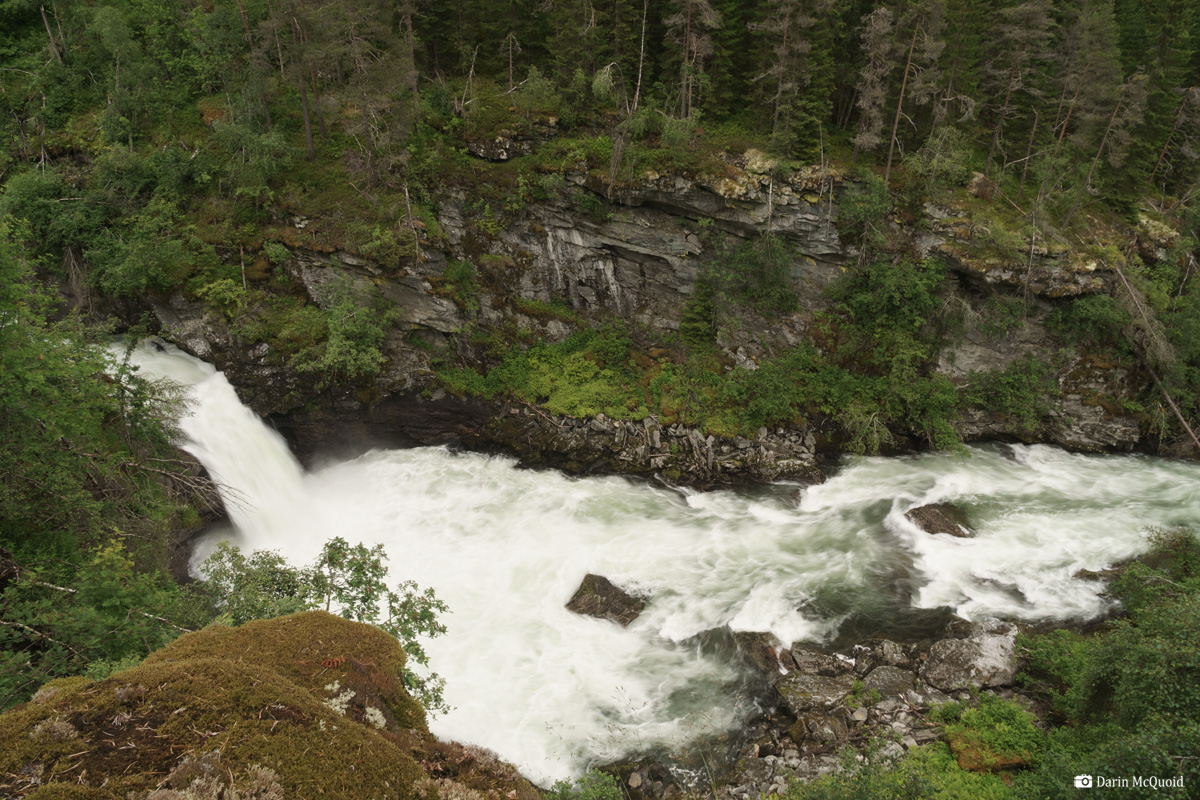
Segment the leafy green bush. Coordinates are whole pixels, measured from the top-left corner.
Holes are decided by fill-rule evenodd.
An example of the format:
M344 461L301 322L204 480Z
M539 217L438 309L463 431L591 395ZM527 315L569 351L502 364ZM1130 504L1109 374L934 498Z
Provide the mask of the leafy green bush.
M1151 531L1152 550L1113 582L1111 592L1127 606L1129 616L1116 620L1106 629L1089 638L1065 631L1020 640L1030 656L1024 679L1029 687L1044 694L1061 716L1074 724L1053 732L1040 769L1019 781L1035 796L1067 796L1056 784L1074 774L1139 775L1166 778L1185 777L1183 790L1162 790L1161 796L1187 797L1187 787L1200 779L1200 766L1193 757L1200 747L1200 544L1189 530ZM1139 797L1138 790L1113 790L1113 797Z
M223 542L201 567L206 589L213 594L227 623L238 625L257 619L267 619L305 610L323 608L347 619L375 624L400 640L407 658L425 667L429 660L419 637L433 637L446 632L437 617L448 610L431 589L420 590L413 581L405 581L390 589L386 582L387 558L382 546L352 545L338 536L325 543L318 558L307 568L292 567L278 552L257 550L247 557L236 547ZM425 678L405 670L405 684L431 713L449 711L442 696L443 680L435 673Z
M1007 800L1018 796L996 775L980 774L960 769L944 743L935 743L900 755L898 748L891 750L885 748L886 740L876 738L863 755L850 748L843 753L841 770L808 783L793 783L784 796L789 800L972 800Z
M620 784L615 777L604 773L590 770L574 782L564 781L557 781L545 796L547 800L626 800Z
M479 307L478 294L479 290L478 271L474 264L468 260L451 260L447 265L441 277L441 287L455 303L460 308L469 313L477 311Z
M1002 415L1014 431L1025 436L1034 436L1043 430L1050 411L1049 399L1056 391L1052 372L1036 357L1031 353L1000 370L970 373L967 385L960 390L961 400L966 406L980 408Z
M710 286L714 299L719 306L728 303L747 303L764 313L790 313L798 308L798 300L789 282L791 268L795 258L794 252L780 236L767 233L752 241L733 245L726 244L718 253L716 259L704 268L701 282Z
M1045 744L1043 733L1035 727L1033 715L1012 701L1006 701L987 693L978 696L978 706L962 709L957 720L946 725L945 735L961 766L966 761L974 769L996 770L1003 767L1022 766L1035 763Z
M855 180L849 183L839 202L839 231L850 241L859 245L866 251L878 249L885 242L884 227L886 217L891 207L891 197L882 179L865 170L857 175Z
M1091 295L1072 300L1068 305L1052 312L1047 322L1051 329L1069 342L1111 348L1123 353L1130 353L1130 348L1124 337L1123 331L1130 321L1130 317L1111 295Z
M337 382L350 382L368 379L377 374L384 360L382 349L388 328L396 319L398 313L375 294L364 295L347 277L330 286L329 306L325 312L328 328L328 337L296 353L288 363L298 371L318 374L318 387L323 388Z

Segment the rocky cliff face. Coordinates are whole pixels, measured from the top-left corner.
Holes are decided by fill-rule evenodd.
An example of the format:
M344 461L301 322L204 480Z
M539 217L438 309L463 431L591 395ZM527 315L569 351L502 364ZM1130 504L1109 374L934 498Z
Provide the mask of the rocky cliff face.
M773 348L804 341L812 314L829 303L821 291L857 256L838 236L838 199L845 189L839 174L812 169L782 180L771 177L768 163L752 154L731 162L723 178L703 180L651 173L610 200L604 182L582 170L567 174L567 189L519 210L516 223L502 227L472 218L470 199L460 190L449 190L439 209L444 235L423 237L422 260L396 272L350 253L294 249L285 267L294 280L318 304L326 302L328 284L348 273L361 292L378 291L399 313L387 342L385 368L372 391L317 395L310 380L289 371L263 344L242 341L201 305L177 295L154 304L165 335L224 369L252 408L271 417L305 452L326 447L329 441L457 442L516 451L539 463L643 472L669 465L686 479L812 473L813 448L774 448L769 457L734 440L705 442L692 459L677 460L680 442L692 451L692 433L684 432L659 449L612 430L595 444L587 426L527 413L514 420L500 405L461 401L435 392L434 358L473 364L481 357L468 332L508 327L536 339L559 341L573 330L570 321L533 312L522 301L564 302L585 318L612 315L662 331L676 330L705 260L712 258L719 237L749 240L767 230L784 237L798 253L789 279L801 302L798 312L772 317L746 311L737 330L723 331L718 342L736 369L755 369ZM1043 437L1077 450L1127 450L1139 443L1138 421L1122 412L1121 401L1141 383L1140 377L1054 342L1043 324L1057 298L1107 290L1113 277L1093 260L1033 243L1020 256L995 254L975 241L985 234L966 212L930 207L923 228L889 221L890 235L907 237L915 253L941 258L952 270L952 298L972 310L994 295L1020 293L1028 310L1018 326L998 333L970 324L942 353L937 369L958 384L973 371L1001 369L1030 354L1049 359L1060 391L1052 414L1058 421ZM467 257L479 266L478 308L467 312L444 290L447 261ZM964 439L1019 438L1009 421L994 414L969 413L957 423ZM731 464L743 455L768 461L764 467ZM655 419L632 426L643 433L659 425Z

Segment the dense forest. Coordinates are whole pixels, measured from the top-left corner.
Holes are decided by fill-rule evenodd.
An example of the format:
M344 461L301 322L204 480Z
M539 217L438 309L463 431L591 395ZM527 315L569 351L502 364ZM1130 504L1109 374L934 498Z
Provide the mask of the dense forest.
M389 314L341 292L320 307L304 300L279 268L294 247L319 241L398 270L439 240L438 203L446 186L471 189L473 224L487 233L512 223L525 205L563 192L563 173L583 165L606 189L575 202L581 214L605 215L645 173L707 174L756 149L779 178L813 167L842 181L840 233L858 255L815 328L838 346L784 351L751 375L724 371L714 347L722 304L731 297L766 315L794 311L795 299L771 276L790 255L773 236L730 249L685 311L675 361L640 373L630 354L646 334L600 320L531 360L528 344L474 330L496 371L444 362L438 379L454 393L547 400L529 385L587 362L611 376L549 410L574 415L660 413L729 437L814 411L845 421L847 450L874 451L893 440L879 419L906 429L921 446L962 446L949 421L965 406L1005 411L1033 439L1045 419L1046 372L1030 358L961 392L931 370L944 331L941 264L916 262L895 229L918 224L929 204L969 203L988 232L983 248L1021 262L1037 245L1082 250L1120 273L1123 290L1064 302L1049 315L1057 336L1140 372L1147 388L1126 404L1165 452L1191 449L1200 407L1200 288L1194 255L1200 224L1200 4L1192 0L400 0L324 3L313 0L0 0L0 550L0 708L24 701L47 679L83 673L104 678L181 634L216 620L233 624L317 606L367 584L371 600L346 601L358 619L419 619L391 627L421 659L416 633L438 633L436 598L408 584L386 591L378 553L336 539L313 567L301 571L267 555L224 554L207 586L181 586L169 576L172 539L198 529L214 500L196 465L175 450L178 389L146 379L101 346L115 329L138 335L139 298L181 291L224 317L246 341L265 341L318 391L368 386L379 371ZM1085 768L1197 773L1200 569L1194 535L1158 532L1153 558L1127 572L1116 589L1131 615L1095 638L1060 632L1026 641L1029 691L1041 692L1053 732L1009 704L943 710L948 728L1024 755L1018 786L959 770L943 747L900 763L868 760L865 768L794 793L799 797L1055 797L1057 775ZM468 312L479 285L474 265L452 259L439 288ZM1142 257L1123 232L1140 226L1167 233L1154 257ZM537 142L521 159L478 158L496 140ZM1029 293L993 302L997 326L1022 318ZM524 308L579 323L572 309L526 301ZM436 681L410 686L435 709L441 701ZM302 211L313 222L301 233L285 219Z

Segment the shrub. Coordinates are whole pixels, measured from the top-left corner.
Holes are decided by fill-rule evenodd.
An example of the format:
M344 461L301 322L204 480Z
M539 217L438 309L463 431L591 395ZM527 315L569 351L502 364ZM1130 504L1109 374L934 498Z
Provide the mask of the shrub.
M1033 436L1041 431L1050 412L1049 398L1056 389L1051 371L1031 353L1000 370L970 373L968 384L960 390L961 401L966 405L992 411L1005 417L1011 430L1026 436Z
M574 782L559 781L545 794L546 800L625 800L623 791L617 779L605 773L590 770Z
M797 310L798 300L789 283L790 271L795 258L792 250L781 237L767 233L752 241L723 247L714 261L705 268L701 282L709 286L718 305L724 305L730 302L748 303L761 312L787 313Z
M458 307L469 313L477 311L479 307L478 294L479 290L478 275L477 269L473 263L468 260L452 260L447 265L441 277L443 291L448 294Z
M995 771L1001 768L1033 764L1044 747L1044 734L1034 726L1034 716L1012 701L1006 701L989 694L981 694L978 706L961 710L957 721L946 724L945 735L961 768L977 771L984 770Z
M1071 301L1067 306L1052 311L1048 321L1049 328L1068 341L1074 343L1115 349L1126 354L1130 352L1128 343L1124 337L1123 331L1130 321L1130 317L1111 295L1091 295Z

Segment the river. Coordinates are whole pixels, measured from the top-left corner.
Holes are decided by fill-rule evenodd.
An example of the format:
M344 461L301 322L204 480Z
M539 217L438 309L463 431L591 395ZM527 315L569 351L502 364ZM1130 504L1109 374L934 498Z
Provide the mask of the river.
M656 748L679 748L699 737L729 730L755 711L744 670L716 631L771 631L784 641L829 641L848 617L893 621L909 608L949 607L965 618L997 616L1026 620L1079 620L1105 611L1101 582L1072 577L1080 570L1099 570L1146 550L1146 528L1194 523L1200 515L1200 466L1147 457L1077 455L1046 446L974 446L965 453L850 460L824 484L809 487L781 484L750 491L698 492L615 477L571 478L555 472L520 469L513 459L433 448L377 451L305 472L279 436L243 405L221 373L172 347L143 342L132 358L147 373L189 385L192 411L181 423L188 447L220 484L234 524L198 544L197 563L223 538L249 549L276 549L297 564L311 561L330 537L386 546L393 577L433 587L449 608L446 634L427 645L432 666L444 679L451 712L430 722L436 736L490 747L542 785L577 774L589 765ZM570 613L563 607L587 572L602 574L624 589L652 598L645 612L627 628ZM979 535L965 539L925 534L903 516L912 507L947 500L966 510Z

